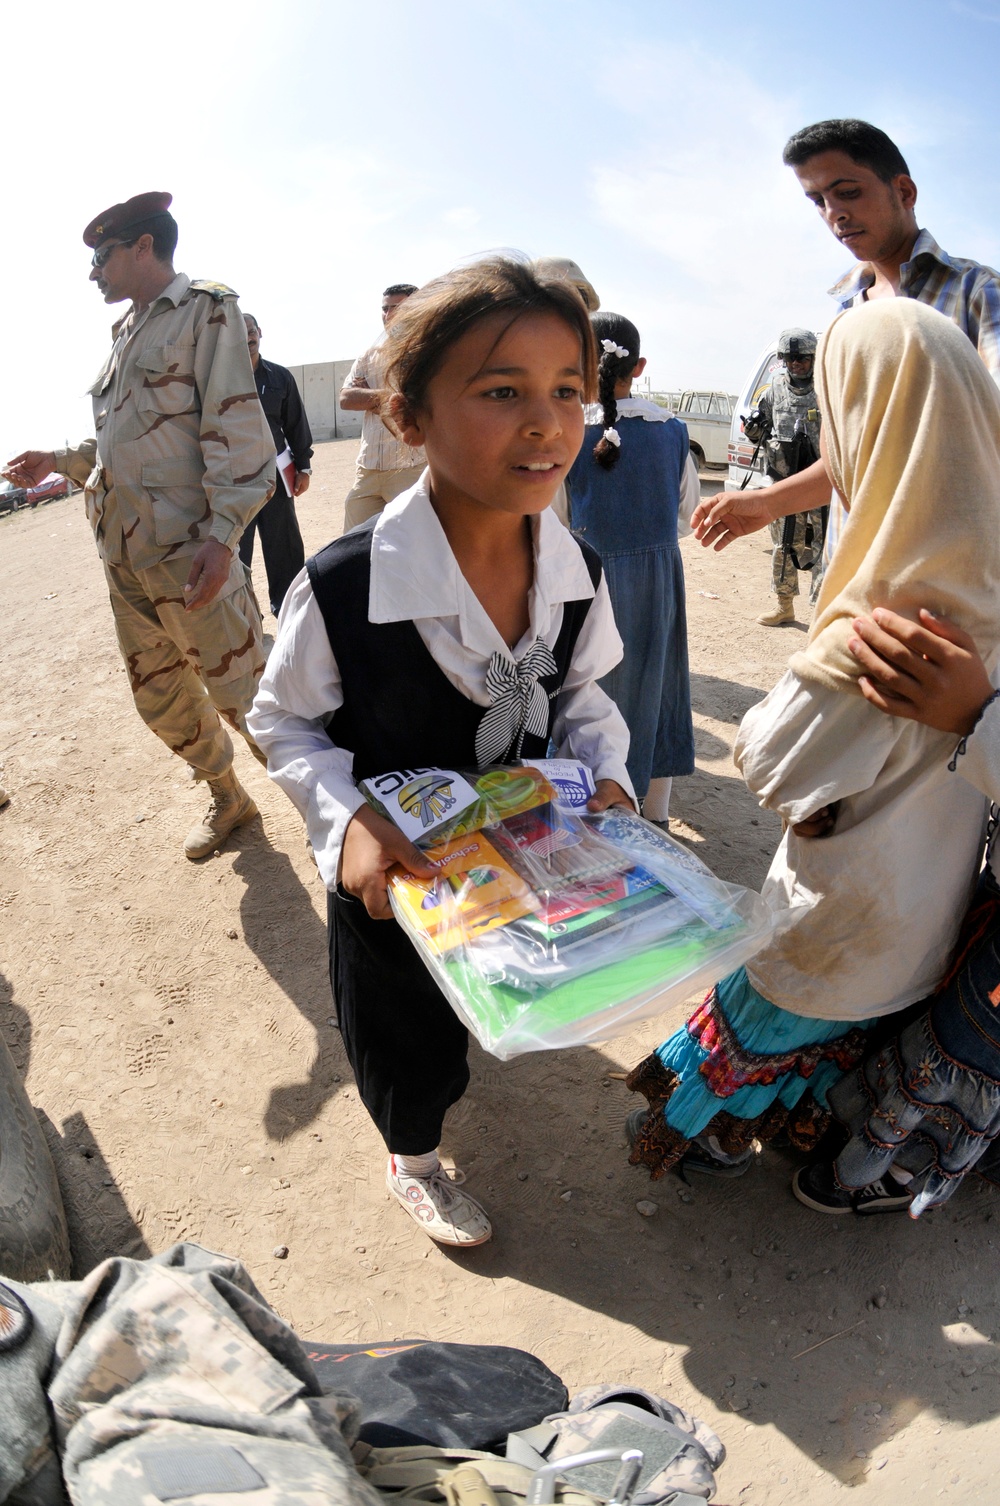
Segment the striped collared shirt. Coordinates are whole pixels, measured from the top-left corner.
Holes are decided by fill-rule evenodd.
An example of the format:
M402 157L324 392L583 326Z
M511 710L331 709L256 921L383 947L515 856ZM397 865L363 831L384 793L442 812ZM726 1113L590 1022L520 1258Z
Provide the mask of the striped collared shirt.
M953 257L944 252L927 230L920 229L909 260L900 267L899 296L911 297L936 309L954 322L973 342L994 381L1000 386L1000 272L968 259ZM873 268L866 263L851 270L829 290L841 311L865 301L867 291L874 281ZM825 555L829 560L842 529L846 513L836 495L831 506L825 542Z
M409 447L389 429L378 412L365 410L362 416L362 436L357 461L361 468L388 471L424 466L426 462L424 449ZM361 356L356 359L349 373L345 386L380 390L384 384L384 351L385 333Z

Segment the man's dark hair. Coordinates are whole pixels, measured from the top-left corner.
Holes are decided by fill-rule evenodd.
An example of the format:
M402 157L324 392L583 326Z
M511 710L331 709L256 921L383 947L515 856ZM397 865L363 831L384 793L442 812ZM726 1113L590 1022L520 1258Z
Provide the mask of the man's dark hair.
M893 141L881 130L864 121L856 119L830 119L805 127L791 136L784 147L782 158L785 165L795 167L824 152L841 151L857 164L871 170L885 183L901 174L910 175L907 163Z
M171 264L178 239L178 225L169 213L164 212L133 224L128 229L128 244L135 244L141 236L148 233L152 236L154 254L159 261Z
M382 297L399 296L409 296L418 291L417 285L401 283L391 285L383 291Z

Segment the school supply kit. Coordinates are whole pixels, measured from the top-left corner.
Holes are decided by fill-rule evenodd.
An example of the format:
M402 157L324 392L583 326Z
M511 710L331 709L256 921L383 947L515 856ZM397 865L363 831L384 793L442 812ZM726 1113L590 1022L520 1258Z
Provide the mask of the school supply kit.
M360 782L360 789L372 806L404 832L438 871L433 879L421 879L398 867L390 873L389 898L395 915L459 1016L486 1050L503 1060L527 1051L578 1045L611 1038L730 972L760 950L780 921L755 892L718 880L694 855L653 825L620 806L592 815L586 805L596 788L590 770L570 760L542 760L475 771L416 769L395 771Z

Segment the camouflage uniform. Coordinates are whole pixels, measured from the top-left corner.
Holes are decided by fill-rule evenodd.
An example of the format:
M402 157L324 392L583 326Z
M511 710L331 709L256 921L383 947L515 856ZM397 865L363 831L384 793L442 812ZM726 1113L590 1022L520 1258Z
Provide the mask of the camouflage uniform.
M181 1243L151 1260L108 1259L80 1282L0 1283L0 1501L16 1506L58 1506L68 1498L77 1506L153 1506L176 1499L242 1506L380 1506L380 1497L359 1477L348 1450L358 1427L358 1403L345 1393L323 1394L311 1365L292 1331L270 1309L239 1262Z
M243 320L231 289L178 274L142 314L133 309L115 326L113 350L91 390L97 439L55 453L55 468L86 486L86 507L104 565L119 644L139 715L169 748L187 761L201 778L217 778L230 768L234 749L219 716L251 742L244 723L264 664L259 608L236 550L243 530L271 494L274 482L274 447L255 389ZM234 551L229 577L218 596L206 606L185 612L183 588L196 550L211 537Z
M775 374L759 401L762 424L772 431L765 444L767 472L775 480L781 480L804 469L819 457L820 412L813 383L795 385L783 368ZM811 572L810 602L816 602L824 571L823 556L824 510L818 509L794 515L794 529L790 540L786 539L786 518L774 519L769 526L774 551L772 557L772 589L779 597L789 600L798 593L798 569Z

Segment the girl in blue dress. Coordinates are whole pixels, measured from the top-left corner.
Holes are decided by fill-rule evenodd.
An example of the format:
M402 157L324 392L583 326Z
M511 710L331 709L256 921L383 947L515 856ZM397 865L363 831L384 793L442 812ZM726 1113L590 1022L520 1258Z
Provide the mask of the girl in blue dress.
M599 403L588 406L585 440L568 478L573 528L601 557L624 650L623 660L600 684L621 710L631 735L628 769L647 819L667 824L672 776L692 774L694 762L683 569L678 543L679 513L685 525L698 498L698 479L685 426L651 401L630 396L632 382L645 370L637 328L621 315L605 312L591 316L599 353Z

